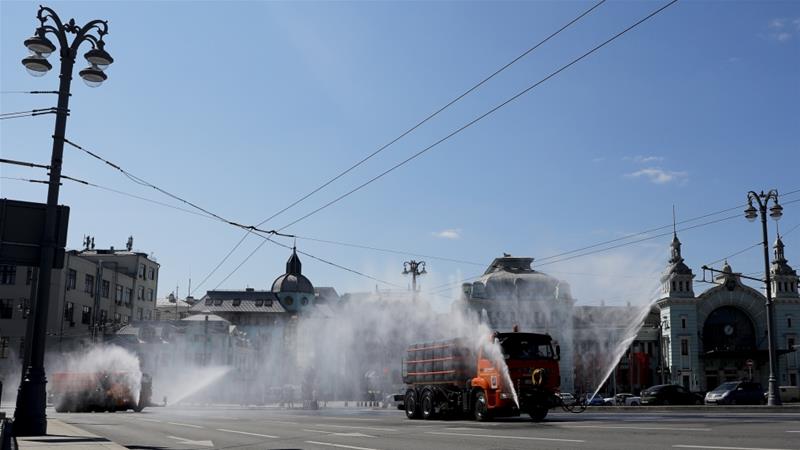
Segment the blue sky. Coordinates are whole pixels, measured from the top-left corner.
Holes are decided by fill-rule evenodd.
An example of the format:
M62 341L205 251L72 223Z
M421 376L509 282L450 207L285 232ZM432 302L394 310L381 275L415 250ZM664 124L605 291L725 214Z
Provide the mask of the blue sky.
M467 130L345 200L285 230L303 236L405 250L487 264L503 252L539 258L670 223L673 203L681 220L743 204L747 190L776 188L785 193L799 188L800 88L800 6L795 2L681 2ZM64 20L109 19L107 49L115 58L104 85L93 90L75 78L66 137L153 183L240 223L258 223L385 143L589 7L587 2L302 2L52 2ZM161 265L159 296L203 278L241 237L242 231L209 220L101 190L64 182L60 200L71 207L69 247L79 247L84 233L94 235L98 247L123 246L128 235L135 236L135 248L155 255ZM418 151L646 15L663 2L609 2L414 133L326 189L263 226L280 228ZM669 236L541 268L570 282L579 301L629 299L640 285L654 286L668 255ZM0 91L57 89L56 70L41 78L30 77L18 61L27 54L21 42L33 33L38 2L0 2ZM687 261L693 269L759 241L759 227L741 218L680 233ZM46 116L0 121L0 151L4 158L49 162L53 117ZM400 272L407 257L299 240L301 250L403 286L409 282ZM171 202L69 147L65 151L64 174L160 201ZM288 259L287 250L268 244L220 287L269 287ZM333 285L341 292L374 288L375 282L305 258L304 271L316 285ZM483 267L427 259L429 274L421 282L423 290L481 272ZM0 178L3 197L44 202L45 186ZM52 96L1 94L1 113L55 105ZM251 237L195 295L216 286L260 241ZM734 269L752 273L764 267L757 248L730 259ZM800 265L800 229L785 238L790 261ZM36 169L0 166L4 177L43 178ZM800 223L800 202L786 205L782 230Z

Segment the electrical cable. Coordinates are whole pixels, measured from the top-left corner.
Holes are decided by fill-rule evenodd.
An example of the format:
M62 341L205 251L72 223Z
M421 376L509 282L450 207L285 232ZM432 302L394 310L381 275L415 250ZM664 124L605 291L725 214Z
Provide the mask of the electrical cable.
M257 228L325 188L408 135L474 91L560 33L603 4L607 0L601 0L524 52L447 103L387 143L319 186L257 224ZM219 268L244 241L251 232L247 231L211 272L205 276L202 283L195 287L197 289L216 272Z
M626 242L612 246L598 249L571 256L537 265L538 267L550 265L581 257L588 256L627 246L670 235L673 233L669 232L650 236L632 241ZM737 214L687 227L677 230L682 232L718 223L740 217L741 215ZM458 283L451 283L441 286L433 293L441 292L465 281L470 281L479 278L484 274L480 274L463 280Z
M607 0L601 0L534 45L465 91L390 141L313 190L287 206L272 215L257 225L260 226L298 204L323 189L343 176L360 166L367 161L420 127L477 89L556 36L603 4Z
M532 90L600 49L677 2L679 0L672 0L605 41L579 56L530 86L526 88L460 127L437 141L358 186L278 229L279 232L325 209L369 185L391 172L413 160L468 128Z
M72 147L77 149L102 162L118 171L130 180L139 185L151 188L167 196L185 204L197 210L222 222L242 229L262 232L273 235L278 235L286 237L295 237L292 235L286 234L273 230L263 230L251 225L244 225L234 221L227 219L177 195L171 193L137 176L118 165L79 145L72 142L66 138L62 138L64 142Z
M0 94L59 94L59 91L0 91Z

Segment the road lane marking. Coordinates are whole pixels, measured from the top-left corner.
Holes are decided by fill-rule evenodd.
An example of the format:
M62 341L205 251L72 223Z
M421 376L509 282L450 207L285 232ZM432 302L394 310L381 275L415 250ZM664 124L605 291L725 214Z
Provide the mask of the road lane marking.
M275 439L279 438L278 436L262 434L249 432L241 431L226 429L217 429L217 431L246 435L261 437L270 438L275 438Z
M302 431L309 432L318 433L331 434L334 433L330 431L316 430L306 429L302 429Z
M705 449L728 450L792 450L790 449L765 448L736 447L718 446L712 446L690 445L673 445L674 448L684 448Z
M375 427L359 426L336 425L330 424L321 424L317 423L319 424L314 424L314 426L323 427L342 428L355 429L363 429L377 431L384 431L393 432L397 431L396 429L386 428Z
M492 435L460 433L439 432L425 432L428 434L454 436L482 437L486 438L501 439L532 440L543 441L568 442L579 443L585 443L585 440L567 439L554 438L532 437L514 436Z
M329 446L333 447L350 449L357 450L378 450L380 449L362 447L339 444L329 443L314 441L304 441L307 443L316 445Z
M190 440L190 439L173 436L166 436L169 438L174 439L180 441L179 444L186 445L194 446L213 447L214 445L211 440Z
M137 418L138 420L150 422L160 423L163 421L154 419L141 418Z
M165 422L168 424L179 426L194 428L201 429L205 427L197 425L183 423L173 422Z
M342 420L365 421L378 421L382 419L370 418L363 418L347 417L343 417L325 416L327 417L323 417L327 420ZM291 415L294 417L316 417L318 416L300 415Z
M790 431L785 431L788 433L800 433L800 430L788 430Z
M709 428L692 428L670 427L650 427L628 426L585 425L557 425L557 427L562 428L588 428L611 429L619 429L642 430L660 430L683 431L713 431Z
M265 421L261 421L265 423L280 424L299 425L301 424L298 422L278 421L267 420Z

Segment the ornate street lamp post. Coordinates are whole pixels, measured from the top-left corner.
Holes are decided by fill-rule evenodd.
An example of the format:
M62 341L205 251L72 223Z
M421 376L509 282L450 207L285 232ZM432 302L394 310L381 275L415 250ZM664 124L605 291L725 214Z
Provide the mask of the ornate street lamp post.
M416 281L417 277L426 274L427 272L425 268L426 263L423 261L418 261L413 260L404 262L404 269L402 273L405 275L412 274L412 291L416 296L417 289L417 285Z
M23 43L32 54L21 61L31 76L43 76L53 67L46 59L52 53L59 49L60 62L60 82L51 160L44 231L42 238L37 300L33 303L26 334L27 351L15 409L14 433L19 436L37 436L46 434L47 426L45 411L46 403L46 379L44 367L45 340L50 297L51 271L55 260L57 225L57 210L66 122L69 111L70 89L74 64L81 43L89 42L92 48L84 55L90 65L78 73L90 88L99 86L107 77L104 71L114 60L105 50L103 38L108 32L107 21L93 20L81 27L72 19L65 24L51 8L41 7L36 15L40 23L33 36ZM56 37L58 47L47 38L48 33ZM76 35L71 43L68 39L67 33Z
M745 217L752 222L760 215L762 227L765 271L766 295L767 329L769 366L768 393L767 405L781 405L780 395L776 383L777 361L773 322L773 304L771 288L770 267L768 245L767 218L767 206L771 199L773 204L769 209L769 216L776 220L781 219L783 207L778 203L778 190L771 190L765 194L762 190L759 194L753 191L748 192L748 206L745 212ZM754 202L758 205L758 209L754 206Z

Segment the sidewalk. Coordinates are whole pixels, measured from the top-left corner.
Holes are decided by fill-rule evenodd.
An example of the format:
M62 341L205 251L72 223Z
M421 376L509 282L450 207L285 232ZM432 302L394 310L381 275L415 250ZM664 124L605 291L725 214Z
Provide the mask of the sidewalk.
M75 450L91 448L102 449L124 449L126 448L113 442L56 419L48 419L48 433L46 436L26 437L17 437L18 449L37 448L51 448L55 447Z

